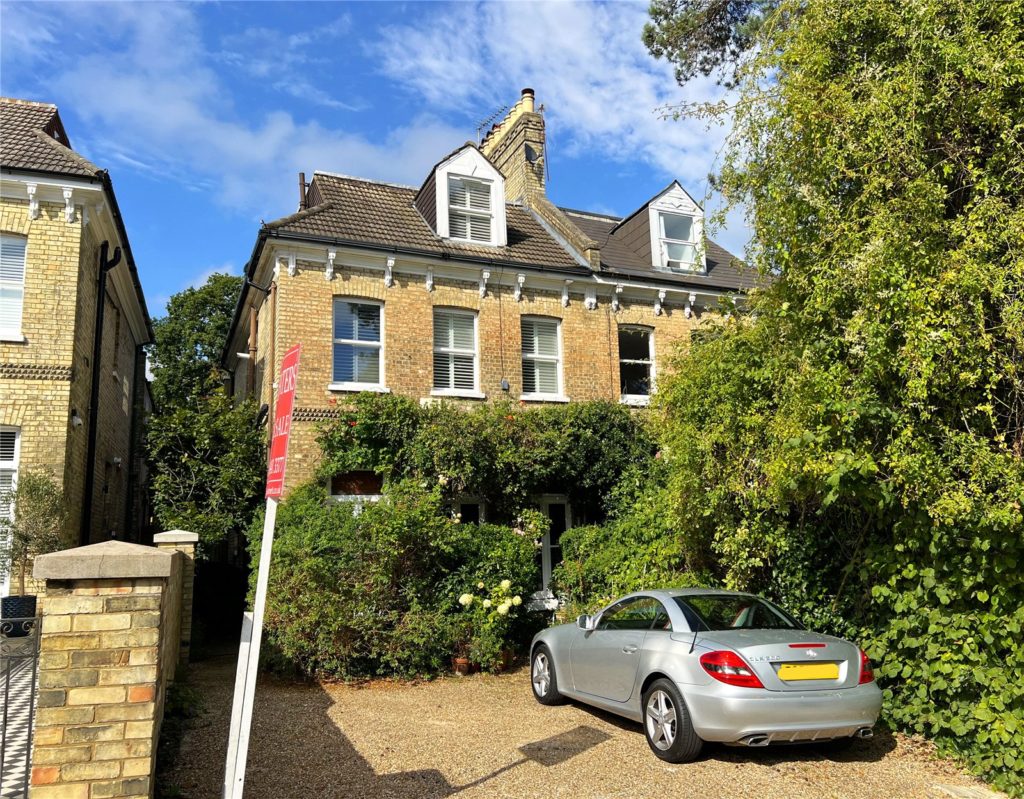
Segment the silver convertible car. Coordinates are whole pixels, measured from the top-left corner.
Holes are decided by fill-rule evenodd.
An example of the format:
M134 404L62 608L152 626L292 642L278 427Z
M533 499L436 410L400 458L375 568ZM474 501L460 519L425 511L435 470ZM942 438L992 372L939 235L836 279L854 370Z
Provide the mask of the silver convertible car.
M805 630L792 616L768 601L750 594L703 589L641 591L624 597L593 616L580 616L575 623L551 627L536 635L531 646L531 683L536 700L549 706L569 697L642 723L653 754L669 762L685 762L697 758L705 741L761 747L773 742L805 742L871 736L883 700L865 652L846 640Z

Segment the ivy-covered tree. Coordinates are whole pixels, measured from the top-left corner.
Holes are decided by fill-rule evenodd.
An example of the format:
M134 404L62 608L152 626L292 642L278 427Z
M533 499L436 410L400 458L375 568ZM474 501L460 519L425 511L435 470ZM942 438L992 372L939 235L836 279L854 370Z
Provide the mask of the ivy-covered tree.
M717 181L728 199L747 204L755 235L749 254L776 281L752 301L752 314L704 332L659 385L667 469L680 529L697 564L711 558L728 585L772 592L813 623L841 631L858 626L871 656L880 661L888 719L901 728L931 734L1007 791L1024 792L1024 647L1024 514L1024 2L785 0L767 12L737 68L734 134Z
M167 316L155 321L156 341L151 352L156 412L147 429L147 452L154 474L152 484L156 517L164 529L185 529L200 534L199 557L209 556L211 546L232 533L243 535L258 505L266 467L264 429L256 425L258 407L250 400L237 404L227 394L220 379L219 362L242 279L227 274L214 274L200 288L190 288L170 298Z

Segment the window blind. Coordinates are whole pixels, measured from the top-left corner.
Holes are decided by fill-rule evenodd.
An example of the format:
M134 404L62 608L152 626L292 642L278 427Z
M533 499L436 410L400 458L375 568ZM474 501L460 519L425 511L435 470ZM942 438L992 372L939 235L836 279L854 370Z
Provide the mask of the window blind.
M484 182L449 176L449 237L477 241L488 242L492 241L491 228L491 186Z
M434 313L434 343L433 386L437 389L472 391L476 389L476 360L477 354L475 316L470 313L438 309Z
M522 368L523 394L548 394L555 395L560 393L559 372L558 321L549 319L522 319L521 324L522 346Z
M0 234L0 331L4 331L20 333L23 313L26 248L26 238Z
M352 302L342 299L334 299L333 382L379 385L381 381L381 337L382 307L374 304Z

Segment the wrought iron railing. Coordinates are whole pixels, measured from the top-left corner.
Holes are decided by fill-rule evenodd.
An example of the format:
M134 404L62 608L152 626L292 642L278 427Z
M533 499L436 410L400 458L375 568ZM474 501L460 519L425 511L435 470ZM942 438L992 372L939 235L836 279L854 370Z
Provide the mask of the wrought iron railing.
M38 617L0 619L0 688L3 700L0 733L0 796L13 799L27 797L29 784L39 656L40 621Z

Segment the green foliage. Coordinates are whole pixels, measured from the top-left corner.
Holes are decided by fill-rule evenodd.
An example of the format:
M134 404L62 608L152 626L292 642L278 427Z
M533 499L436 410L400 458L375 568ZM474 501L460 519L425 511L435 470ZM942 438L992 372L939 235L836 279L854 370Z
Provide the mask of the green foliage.
M427 490L414 481L394 481L389 487L382 502L368 504L356 515L350 505L329 501L322 487L310 483L297 489L279 507L266 613L267 642L288 662L296 664L305 674L338 678L432 675L448 668L458 641L464 639L464 621L458 599L468 585L510 578L509 590L522 593L537 581L535 539L507 527L456 524L445 511L438 489ZM488 646L504 647L522 642L529 629L509 623ZM250 546L254 563L258 558L259 536L255 522Z
M250 400L236 406L220 383L219 360L243 278L215 273L201 286L175 294L168 303L168 315L154 322L155 342L150 352L156 413L149 421L146 440L147 456L153 471L152 488L155 515L164 529L183 529L199 533L198 557L209 557L212 546L231 535L245 532L261 499L266 464L264 430L256 425L258 407Z
M608 499L613 513L605 524L573 527L561 536L563 563L555 569L553 577L558 594L567 601L563 615L568 618L583 613L591 613L624 594L643 589L681 587L713 584L713 578L702 570L702 563L685 536L679 532L671 508L671 499L665 488L665 471L658 460L652 467L630 469Z
M1024 3L863 0L857 4L791 0L770 13L738 71L739 97L718 186L731 201L747 204L755 236L750 255L777 280L752 301L757 322L737 318L699 337L658 387L668 490L681 536L704 545L701 553L725 585L767 592L813 625L845 634L856 632L879 667L887 718L899 728L928 733L1005 791L1024 796L1024 689L1020 680L1022 656L1024 454L1024 203Z
M197 400L196 406L181 406L150 419L147 435L147 450L155 474L152 485L155 515L164 529L184 529L200 534L198 557L207 557L211 546L224 539L230 531L242 532L247 528L260 501L266 464L263 428L256 425L257 408L251 400L236 405L221 388Z
M218 369L221 352L228 335L230 324L244 278L221 273L213 273L202 286L187 289L173 296L167 306L167 315L154 321L155 340L149 354L154 377L152 388L155 403L158 409L197 405L202 397L219 385Z
M390 481L410 477L439 484L448 501L467 494L484 499L493 518L513 522L536 494L548 492L565 493L577 514L585 519L602 517L601 499L612 490L621 474L632 465L650 462L655 448L642 416L615 403L593 402L525 410L511 403L486 404L468 411L446 402L422 408L410 400L389 395L360 394L353 408L324 429L319 440L325 456L319 472L323 478L354 469L373 469Z
M14 508L13 514L0 513L0 574L6 574L8 569L18 568L18 595L24 595L26 588L26 571L31 559L38 555L59 550L67 546L66 537L67 510L62 490L50 474L23 470L19 475L14 489L0 492L0 508Z
M461 619L453 619L453 629L461 632L455 642L455 652L488 670L496 670L503 661L502 654L517 619L522 611L522 595L513 590L511 579L504 579L490 587L482 580L477 582L474 589L460 595L458 601L463 608Z

